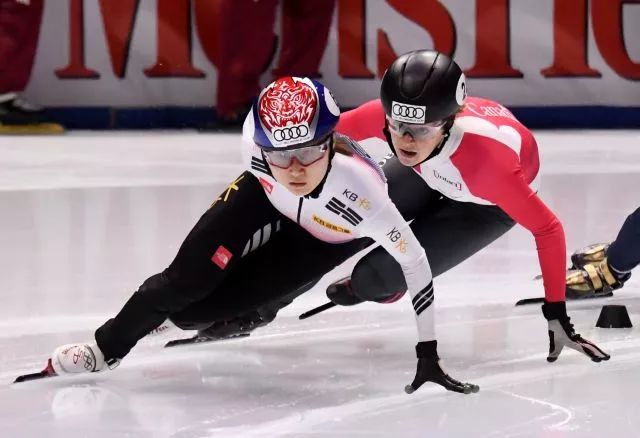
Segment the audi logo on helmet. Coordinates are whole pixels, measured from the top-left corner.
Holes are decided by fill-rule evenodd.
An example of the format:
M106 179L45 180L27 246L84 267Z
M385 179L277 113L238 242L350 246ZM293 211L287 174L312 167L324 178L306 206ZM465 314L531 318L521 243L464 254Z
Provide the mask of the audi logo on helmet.
M416 118L420 118L424 117L425 111L420 108L409 107L404 105L395 105L392 110L394 115L406 117Z
M272 132L273 137L276 142L284 142L290 140L298 140L303 139L309 135L309 127L303 124L302 125L292 126L286 126L288 127L274 129Z
M391 115L393 120L409 123L418 123L423 124L426 120L426 106L415 105L400 103L402 102L392 101L392 113Z

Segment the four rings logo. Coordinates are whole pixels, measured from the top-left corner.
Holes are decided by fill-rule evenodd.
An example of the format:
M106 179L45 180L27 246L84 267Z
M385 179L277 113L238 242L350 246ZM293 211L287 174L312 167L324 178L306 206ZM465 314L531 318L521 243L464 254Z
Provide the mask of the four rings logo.
M277 128L272 131L274 140L278 142L282 142L290 140L297 140L302 139L309 135L309 127L306 125L299 125L295 126L289 126L282 128Z
M425 123L426 119L426 107L424 106L406 104L394 101L392 103L392 118L398 121L410 123Z
M422 108L418 108L410 107L403 105L395 105L393 108L393 114L397 116L409 117L412 118L420 118L424 117L425 112Z
M273 136L277 141L292 140L301 138L306 137L309 133L309 128L303 124L298 126L294 126L283 128L273 129Z

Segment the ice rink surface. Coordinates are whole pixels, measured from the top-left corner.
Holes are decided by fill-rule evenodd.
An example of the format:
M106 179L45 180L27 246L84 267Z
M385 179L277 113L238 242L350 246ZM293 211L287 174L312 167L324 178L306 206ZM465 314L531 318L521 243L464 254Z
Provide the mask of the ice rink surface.
M569 303L569 312L578 331L613 355L609 362L596 364L567 349L554 364L546 363L547 326L538 305L514 308L516 299L542 295L534 240L527 231L518 227L470 260L435 280L439 352L453 377L480 384L479 394L457 395L429 383L410 396L402 388L414 377L416 333L412 309L407 298L390 305L370 304L334 309L304 321L298 321L297 314L325 301L324 286L342 273L329 273L320 285L282 311L277 320L246 339L164 350L164 341L185 335L178 330L142 340L116 371L12 385L15 375L42 370L49 353L60 344L91 339L93 330L114 314L144 279L167 266L194 222L241 169L237 135L174 133L72 133L56 138L0 137L0 437L218 437L327 436L350 437L640 437L640 334L637 329L599 329L594 326L603 302L627 304L633 323L640 327L640 272L613 299ZM586 244L613 239L625 217L640 205L640 131L570 131L538 133L544 173L540 195L564 222L569 252Z

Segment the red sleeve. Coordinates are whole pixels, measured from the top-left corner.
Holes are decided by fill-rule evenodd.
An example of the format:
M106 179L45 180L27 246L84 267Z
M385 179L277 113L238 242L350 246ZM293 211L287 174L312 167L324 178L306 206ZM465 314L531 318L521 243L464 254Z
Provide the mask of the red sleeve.
M471 192L475 195L496 204L518 223L533 233L535 238L539 260L544 282L545 296L548 301L565 301L566 245L563 227L558 219L529 186L524 176L515 152L504 145L498 144L493 139L466 132L465 137L469 136L467 144L461 146L451 158L453 163L459 170ZM464 153L463 147L473 147L473 153ZM482 157L483 166L477 166L478 157Z
M360 141L369 138L379 138L385 140L383 129L385 125L385 115L380 100L376 99L365 103L359 107L341 114L339 122L337 126L336 131L347 136L356 141Z

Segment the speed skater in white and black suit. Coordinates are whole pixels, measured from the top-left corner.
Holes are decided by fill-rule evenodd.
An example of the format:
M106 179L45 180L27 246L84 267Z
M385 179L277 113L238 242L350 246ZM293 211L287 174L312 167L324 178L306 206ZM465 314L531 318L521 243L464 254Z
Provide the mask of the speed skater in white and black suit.
M388 195L385 177L379 166L352 140L334 132L340 111L329 91L318 82L305 78L280 78L264 89L244 124L242 141L246 166L251 170L240 175L202 217L183 243L175 259L166 270L146 280L115 317L96 330L95 341L61 346L54 353L50 361L53 373L64 374L99 371L117 366L141 338L169 318L182 328L205 328L214 321L257 307L280 297L282 292L296 290L314 281L358 250L372 243L384 247L399 265L413 302L418 330L418 383L407 388L410 393L425 382L432 381L452 391L464 393L476 392L479 387L452 379L440 367L434 328L434 291L430 267L424 250ZM351 198L353 192L369 202L356 205Z

